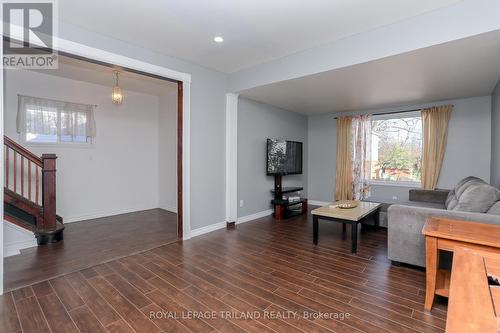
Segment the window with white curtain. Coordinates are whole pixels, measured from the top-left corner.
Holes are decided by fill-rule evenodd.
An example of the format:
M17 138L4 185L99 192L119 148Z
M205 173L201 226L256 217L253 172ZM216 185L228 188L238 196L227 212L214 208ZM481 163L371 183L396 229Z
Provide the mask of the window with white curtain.
M17 132L21 135L21 139L25 142L30 143L42 143L47 144L68 143L91 144L95 137L96 129L94 117L94 106L86 104L74 103L42 98L18 95Z

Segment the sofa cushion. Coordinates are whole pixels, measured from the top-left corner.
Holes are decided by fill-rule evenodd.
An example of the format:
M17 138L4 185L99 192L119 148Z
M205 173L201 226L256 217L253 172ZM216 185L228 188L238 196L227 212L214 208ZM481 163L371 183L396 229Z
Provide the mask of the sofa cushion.
M469 212L486 213L500 198L500 190L488 184L481 184L475 183L466 188L458 198L458 203L452 210Z
M455 194L455 190L454 189L450 191L445 202L445 205L446 209L451 210L458 204L458 200Z
M422 207L440 209L446 209L445 205L441 203L426 202L418 201L404 201L406 202L398 203L406 206L418 207Z
M409 201L427 202L432 203L439 203L444 204L447 198L450 191L441 189L430 190L418 189L409 189Z
M461 194L465 189L473 184L482 183L486 183L485 181L477 177L471 176L469 176L465 178L458 182L454 189L457 195L460 196Z
M493 204L487 212L487 214L500 215L500 201L498 201L494 204Z
M454 189L450 191L447 198L445 203L446 209L451 210L458 210L456 208L460 201L462 194L471 186L475 185L488 184L481 179L473 176L470 176L465 178L458 182Z

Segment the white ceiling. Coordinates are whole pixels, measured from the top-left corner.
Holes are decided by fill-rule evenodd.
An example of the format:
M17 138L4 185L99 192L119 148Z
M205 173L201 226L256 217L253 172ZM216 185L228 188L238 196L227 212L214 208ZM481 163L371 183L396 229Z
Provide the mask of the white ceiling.
M356 34L387 25L459 2L460 0L268 0L120 0L58 0L59 19L66 23L150 49L227 73L230 73ZM224 36L225 42L220 44L214 43L212 38L217 35Z
M497 31L406 53L366 63L296 79L274 83L240 92L242 96L282 108L308 115L340 111L359 110L408 105L450 99L489 95L500 78L500 30Z
M50 75L107 86L111 87L115 84L114 69L106 66L93 63L64 56L59 56L58 61L58 69L40 70L34 70L34 71ZM118 69L120 73L119 78L119 85L125 90L138 92L156 96L160 96L177 90L177 84L172 82L151 77L135 73L123 71Z

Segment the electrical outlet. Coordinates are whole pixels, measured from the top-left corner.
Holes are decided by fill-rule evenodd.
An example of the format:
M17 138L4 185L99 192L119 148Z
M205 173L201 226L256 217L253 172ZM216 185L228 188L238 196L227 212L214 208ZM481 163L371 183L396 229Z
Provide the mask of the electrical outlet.
M239 205L239 207L243 207L244 205L244 200L240 200Z
M398 201L399 200L398 196L394 196L393 195L392 200Z

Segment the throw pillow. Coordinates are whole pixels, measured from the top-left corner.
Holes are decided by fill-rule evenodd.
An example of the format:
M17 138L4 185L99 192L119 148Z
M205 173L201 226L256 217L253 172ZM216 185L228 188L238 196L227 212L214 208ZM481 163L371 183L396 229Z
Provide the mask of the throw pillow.
M466 188L458 198L458 203L452 210L460 211L473 212L484 213L488 211L500 198L500 190L488 184L472 184Z

